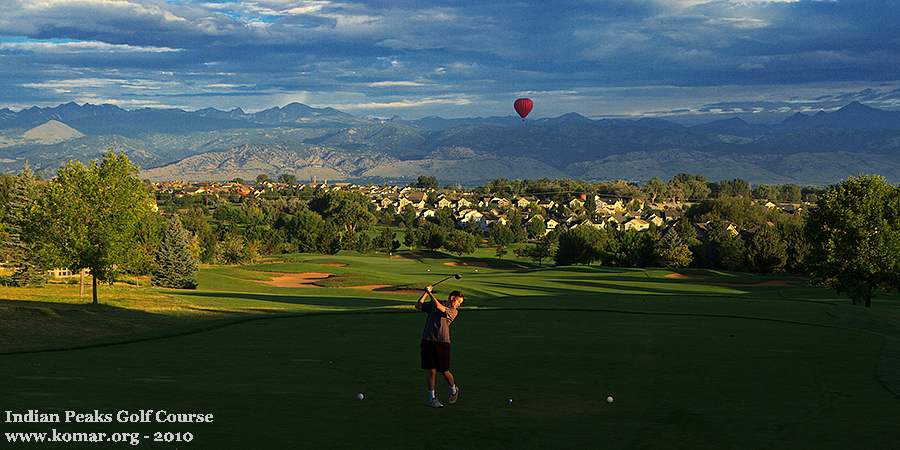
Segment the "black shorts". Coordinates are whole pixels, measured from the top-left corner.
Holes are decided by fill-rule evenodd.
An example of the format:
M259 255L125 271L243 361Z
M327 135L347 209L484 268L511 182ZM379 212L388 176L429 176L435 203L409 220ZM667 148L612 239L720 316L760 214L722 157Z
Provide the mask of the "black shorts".
M437 372L445 372L450 370L450 343L433 341L423 339L421 342L421 369L436 369Z

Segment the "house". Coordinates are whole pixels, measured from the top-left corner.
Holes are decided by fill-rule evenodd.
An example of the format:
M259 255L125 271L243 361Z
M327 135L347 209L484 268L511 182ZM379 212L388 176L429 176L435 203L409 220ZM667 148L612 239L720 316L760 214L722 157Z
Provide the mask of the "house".
M624 230L633 230L641 232L648 230L650 226L650 223L639 218L635 218L627 222L623 225Z
M445 196L438 201L436 205L439 209L442 208L446 207L448 208L452 208L453 204L446 196Z
M647 221L652 224L658 227L662 227L665 223L665 219L660 215L656 214L652 214L652 215L648 217Z
M668 223L670 224L675 222L684 216L682 211L672 209L668 209L661 212L667 224Z
M521 209L526 208L533 203L537 203L537 199L533 197L517 197L514 203L517 207Z
M473 203L468 200L465 198L460 198L460 199L456 201L455 208L457 210L462 210L467 209L472 207Z
M632 217L628 216L622 211L618 211L606 217L606 221L611 229L618 230L624 229L624 224L633 219Z
M555 230L555 229L559 224L560 223L553 219L550 219L545 222L548 232L551 231Z
M463 211L456 217L461 227L465 228L474 223L480 231L486 231L489 227L488 216L485 215L474 209L470 209Z
M428 198L428 193L421 191L415 191L411 192L407 192L404 196L412 203L415 204L419 204L425 202Z

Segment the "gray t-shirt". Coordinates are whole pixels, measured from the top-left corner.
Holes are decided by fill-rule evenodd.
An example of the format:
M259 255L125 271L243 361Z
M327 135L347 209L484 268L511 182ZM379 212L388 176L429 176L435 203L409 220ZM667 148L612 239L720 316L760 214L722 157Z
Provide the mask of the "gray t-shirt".
M449 325L454 320L459 311L443 302L441 303L447 308L446 312L442 312L436 307L433 301L423 304L422 311L428 314L424 330L422 339L425 340L450 343Z

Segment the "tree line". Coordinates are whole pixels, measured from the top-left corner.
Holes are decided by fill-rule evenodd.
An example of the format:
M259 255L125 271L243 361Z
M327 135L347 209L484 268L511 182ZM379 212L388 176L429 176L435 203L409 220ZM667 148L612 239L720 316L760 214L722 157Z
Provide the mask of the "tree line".
M739 179L711 183L698 175L679 174L666 184L655 178L640 186L628 182L590 183L579 180L494 180L474 190L474 196L529 196L539 199L556 199L558 205L549 211L535 202L524 208L511 206L495 211L503 217L484 230L474 222L460 223L449 208L436 208L426 218L409 205L397 212L392 205L378 210L371 198L359 192L298 186L286 175L282 186L261 195L181 196L153 191L124 155L109 151L102 160L85 166L75 160L60 168L54 180L42 180L27 169L0 177L0 245L5 253L3 283L19 286L39 284L47 268L58 267L90 273L96 303L96 283L149 275L154 285L181 288L196 287L197 264L242 264L256 261L261 255L290 253L393 252L401 248L443 250L462 256L488 245L500 258L513 246L518 255L539 263L552 260L556 265L597 264L625 267L696 267L764 273L807 274L820 283L867 305L878 289L897 287L900 251L900 193L878 176L851 178L826 189L804 188L790 185L753 187ZM652 200L694 200L678 220L642 231L603 228L592 202L594 195L627 199L630 208L650 215ZM758 194L778 201L817 200L817 208L788 214L750 200ZM565 202L584 193L587 205L573 209ZM418 183L434 188L438 180L421 176ZM552 232L545 232L550 219L561 223Z
M541 200L552 200L558 203L568 202L573 196L591 194L614 199L640 200L642 202L658 203L696 202L715 198L736 197L763 199L778 203L795 203L806 202L815 203L825 189L811 186L803 187L793 184L771 185L760 184L751 189L749 181L738 178L716 182L707 180L703 175L680 173L665 183L656 176L641 184L620 180L593 183L582 180L550 179L546 178L534 180L511 180L504 178L495 179L473 190L476 195L525 196L533 196ZM424 177L420 177L416 186L423 184ZM438 184L435 179L432 184Z

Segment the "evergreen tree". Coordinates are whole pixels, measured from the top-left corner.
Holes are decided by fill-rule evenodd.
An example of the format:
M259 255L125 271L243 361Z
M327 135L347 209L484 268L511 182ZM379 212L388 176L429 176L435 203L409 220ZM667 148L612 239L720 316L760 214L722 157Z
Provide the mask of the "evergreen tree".
M759 273L775 273L782 269L787 260L787 245L783 242L775 229L765 225L760 227L747 244L746 254L748 263L751 269Z
M360 233L356 240L355 246L358 253L365 255L369 254L373 249L375 245L369 235L365 233Z
M152 281L153 285L169 288L180 289L195 289L198 285L196 277L198 270L198 262L196 257L191 251L191 244L192 238L190 232L183 228L178 217L174 216L169 222L168 228L156 254L157 266L152 275Z
M404 244L411 249L417 246L418 237L417 234L417 230L413 228L406 228L404 235Z
M399 241L395 240L396 233L391 230L392 229L385 227L382 232L375 240L374 244L379 251L387 252L389 253L395 251L400 245Z
M418 236L418 247L424 247L432 250L436 250L443 247L446 236L446 232L440 227L430 222L424 227L419 229Z
M661 263L667 267L679 268L689 266L693 259L691 250L684 243L674 227L669 227L663 234L657 245L658 256Z
M707 228L707 233L708 239L706 244L707 254L707 266L714 268L722 268L735 271L745 269L745 261L746 247L744 241L730 230L725 221L716 219L710 222Z
M22 286L38 284L44 280L44 272L35 261L30 246L27 241L28 213L34 190L34 179L32 171L27 167L13 180L12 189L9 194L9 201L2 225L4 231L0 245L7 261L2 266L13 270L8 283L13 286Z

